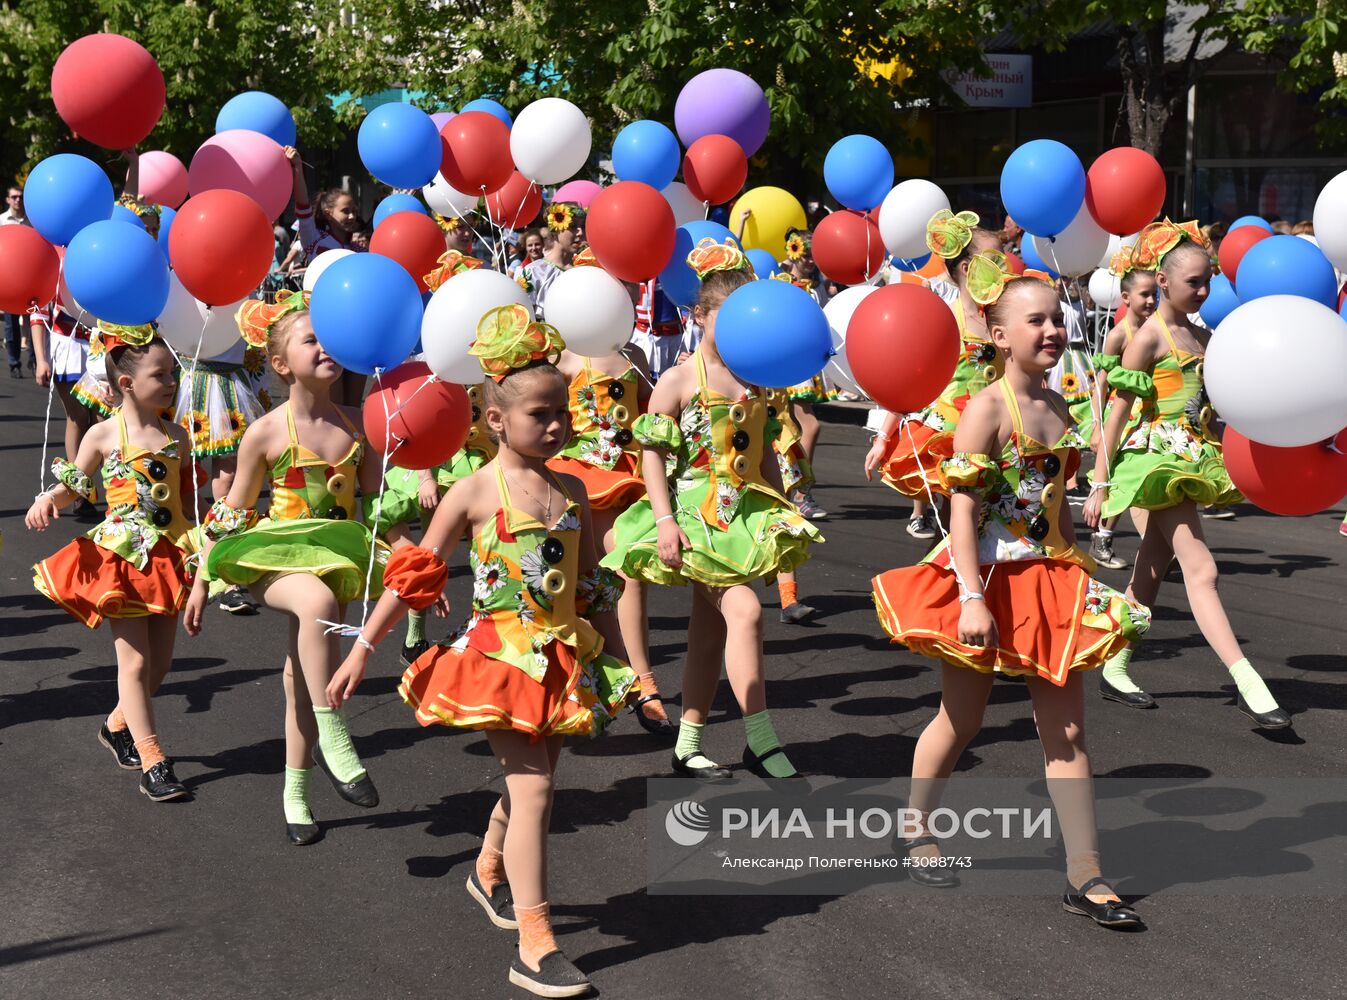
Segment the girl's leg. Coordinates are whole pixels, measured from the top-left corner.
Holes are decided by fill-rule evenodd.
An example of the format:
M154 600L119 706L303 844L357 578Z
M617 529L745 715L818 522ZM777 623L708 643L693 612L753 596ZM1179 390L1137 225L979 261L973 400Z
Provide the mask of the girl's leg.
M152 698L158 691L167 674L171 670L178 623L178 619L174 616L156 615L148 619L151 657L147 677L147 694Z
M1142 538L1127 591L1129 597L1148 606L1153 603L1174 556L1170 534L1159 530L1146 531L1150 512L1133 507L1130 513ZM1108 660L1101 670L1101 688L1106 697L1133 707L1152 708L1155 701L1129 677L1128 670L1135 647L1130 643Z
M287 824L302 827L316 826L308 801L309 786L314 767L313 749L318 741L318 727L307 688L298 672L298 623L291 618L289 630L289 649L283 671L283 682L286 699L285 716L285 778L283 790L283 808Z
M820 432L820 424L811 403L795 402L793 406L801 432L801 445L807 457L812 464Z
M150 696L150 682L153 655L150 636L150 618L108 619L113 636L118 666L118 685L119 705L140 756L143 772L167 758L159 744Z
M482 849L476 863L476 872L479 880L488 896L492 895L493 888L497 885L508 882L504 861L505 838L510 820L510 798L508 782L507 787L495 805L490 815ZM549 737L545 742L547 746L549 773L555 774L563 740L559 737Z
M688 630L687 651L683 674L681 714L674 756L692 768L720 768L701 751L702 734L719 683L721 664L726 644L726 626L710 589L700 584L692 584L693 598Z
M969 668L944 664L942 668L942 691L938 713L919 736L913 757L910 807L918 813L916 838L926 834L925 819L939 805L945 784L964 749L981 729L984 712L994 677ZM913 855L919 857L938 857L940 853L936 844L914 848Z
M644 581L633 579L623 574L625 585L617 607L618 623L630 665L639 678L643 697L655 695L657 699L643 703L638 709L647 719L661 722L669 720L659 696L658 685L650 663L647 590ZM615 544L613 526L620 511L615 508L591 508L591 515L596 537L601 541L604 553L611 552Z
M84 435L94 423L94 414L71 394L72 382L56 382L56 391L61 403L66 419L64 439L68 460L73 461Z

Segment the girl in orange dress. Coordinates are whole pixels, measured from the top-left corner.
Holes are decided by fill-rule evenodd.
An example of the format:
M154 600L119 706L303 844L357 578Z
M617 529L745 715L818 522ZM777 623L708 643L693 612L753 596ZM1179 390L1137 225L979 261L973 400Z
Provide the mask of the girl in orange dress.
M118 704L100 729L99 738L123 769L142 771L140 790L155 802L189 795L160 746L151 700L172 665L177 619L188 593L189 524L183 513L181 497L194 495L189 470L180 466L190 449L185 430L160 417L172 404L177 389L174 353L146 327L134 328L109 327L95 334L107 351L109 375L122 400L111 419L91 427L83 436L75 462L57 460L52 469L59 484L37 496L25 519L29 529L42 531L78 498L95 501L93 477L100 469L106 485L107 515L101 523L34 567L36 588L91 629L108 618L118 663Z

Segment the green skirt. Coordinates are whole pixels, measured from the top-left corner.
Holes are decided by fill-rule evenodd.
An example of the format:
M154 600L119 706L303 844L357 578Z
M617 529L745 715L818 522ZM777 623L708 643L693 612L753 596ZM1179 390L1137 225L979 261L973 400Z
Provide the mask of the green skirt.
M808 559L810 544L823 541L821 533L793 508L771 493L752 488L745 489L727 529L706 524L699 515L700 504L712 486L709 479L678 485L676 520L691 545L683 551L681 568L667 567L658 554L658 527L648 498L635 503L619 516L614 526L615 542L613 551L603 558L601 565L652 584L682 585L689 581L723 589L794 570Z
M230 584L249 586L269 576L302 573L318 576L333 592L339 603L348 603L365 595L365 579L370 572L371 549L374 557L369 596L377 596L383 591L383 568L390 552L384 543L375 541L369 529L359 521L319 519L276 521L264 519L251 529L221 540L211 549L206 566L207 579L220 579Z
M1102 508L1103 517L1113 517L1133 507L1149 510L1161 510L1189 502L1202 506L1227 507L1241 502L1244 498L1228 476L1219 443L1204 441L1194 449L1179 453L1155 450L1123 449L1116 458L1110 480L1112 484Z

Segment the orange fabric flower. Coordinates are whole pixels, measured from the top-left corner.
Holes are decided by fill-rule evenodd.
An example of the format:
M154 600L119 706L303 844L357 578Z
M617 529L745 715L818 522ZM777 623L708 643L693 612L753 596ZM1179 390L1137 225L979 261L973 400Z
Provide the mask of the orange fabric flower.
M479 358L483 371L498 383L512 371L539 360L555 363L566 346L556 328L545 323L534 321L528 308L517 303L491 309L482 317L477 327L477 336L468 353Z
M1133 267L1142 267L1148 269L1158 269L1167 253L1185 239L1192 240L1205 249L1210 247L1210 241L1201 230L1196 220L1176 224L1167 217L1159 222L1151 223L1142 230L1133 251Z
M711 273L718 271L751 270L751 264L741 249L732 242L719 243L710 237L704 237L688 255L686 262L702 281Z
M438 258L439 267L422 277L430 291L436 291L451 277L457 274L482 267L484 262L476 258L467 256L456 250L449 250Z
M589 246L585 246L581 251L576 254L573 259L573 266L577 267L586 266L591 266L602 267L593 251Z
M253 347L264 347L270 329L283 316L291 312L307 310L309 306L309 292L290 291L279 295L275 303L269 303L259 300L246 300L239 308L235 317L242 337L246 343Z

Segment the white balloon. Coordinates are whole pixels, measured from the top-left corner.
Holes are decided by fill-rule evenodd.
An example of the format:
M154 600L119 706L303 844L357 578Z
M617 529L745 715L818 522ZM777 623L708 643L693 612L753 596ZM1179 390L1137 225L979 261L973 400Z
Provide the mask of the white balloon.
M519 284L500 272L483 268L455 274L433 294L424 312L421 337L425 361L436 374L447 381L459 384L477 384L483 382L484 376L478 359L467 352L476 337L477 325L486 312L501 305L518 304L528 307L531 318L533 311L528 295Z
M541 185L559 184L569 179L585 165L591 152L592 140L590 123L581 110L571 102L562 98L548 97L531 102L518 115L510 132L511 154L519 173Z
M834 356L824 370L824 375L840 388L863 396L867 395L855 379L846 351L845 339L848 326L856 309L866 297L879 289L873 285L858 285L844 289L828 301L823 310L830 327Z
M557 328L570 351L586 357L600 357L617 352L630 341L635 322L635 310L625 285L600 268L583 265L564 272L555 279L548 289L546 300L546 319Z
M1072 222L1061 232L1052 238L1033 236L1035 248L1043 262L1063 276L1076 277L1096 268L1101 257L1109 245L1109 235L1095 221L1083 202Z
M1314 233L1322 251L1339 271L1347 271L1347 171L1343 171L1331 179L1320 192L1316 201L1313 216Z
M1274 447L1295 447L1327 440L1347 426L1347 384L1341 376L1347 369L1347 321L1319 302L1293 295L1268 295L1240 305L1221 322L1208 345L1204 366L1207 389L1215 409L1228 424L1251 440Z
M923 179L909 179L895 186L885 198L880 207L878 228L886 247L893 256L907 260L919 259L930 252L926 242L927 225L934 214L941 210L949 210L951 206L947 196L936 184Z
M1120 279L1105 268L1098 268L1092 273L1088 285L1089 296L1098 306L1111 310L1117 309L1122 303Z
M460 218L477 207L478 195L461 192L454 188L437 172L433 181L421 189L428 206L439 215L446 218Z
M242 300L231 305L210 307L193 297L183 286L175 273L171 273L169 293L165 306L157 320L159 335L169 343L186 364L195 356L200 360L213 358L230 349L239 339L240 335L235 317Z
M707 205L692 194L685 184L675 181L666 186L661 192L673 211L676 226L681 226L694 221L703 221L707 216Z
M342 248L330 249L316 255L313 261L306 268L302 284L303 291L312 292L319 277L328 267L344 257L354 255L356 251Z
M1126 236L1121 236L1111 233L1108 238L1108 246L1100 258L1097 267L1106 269L1110 266L1113 256L1125 246L1133 246L1139 238L1139 232Z

